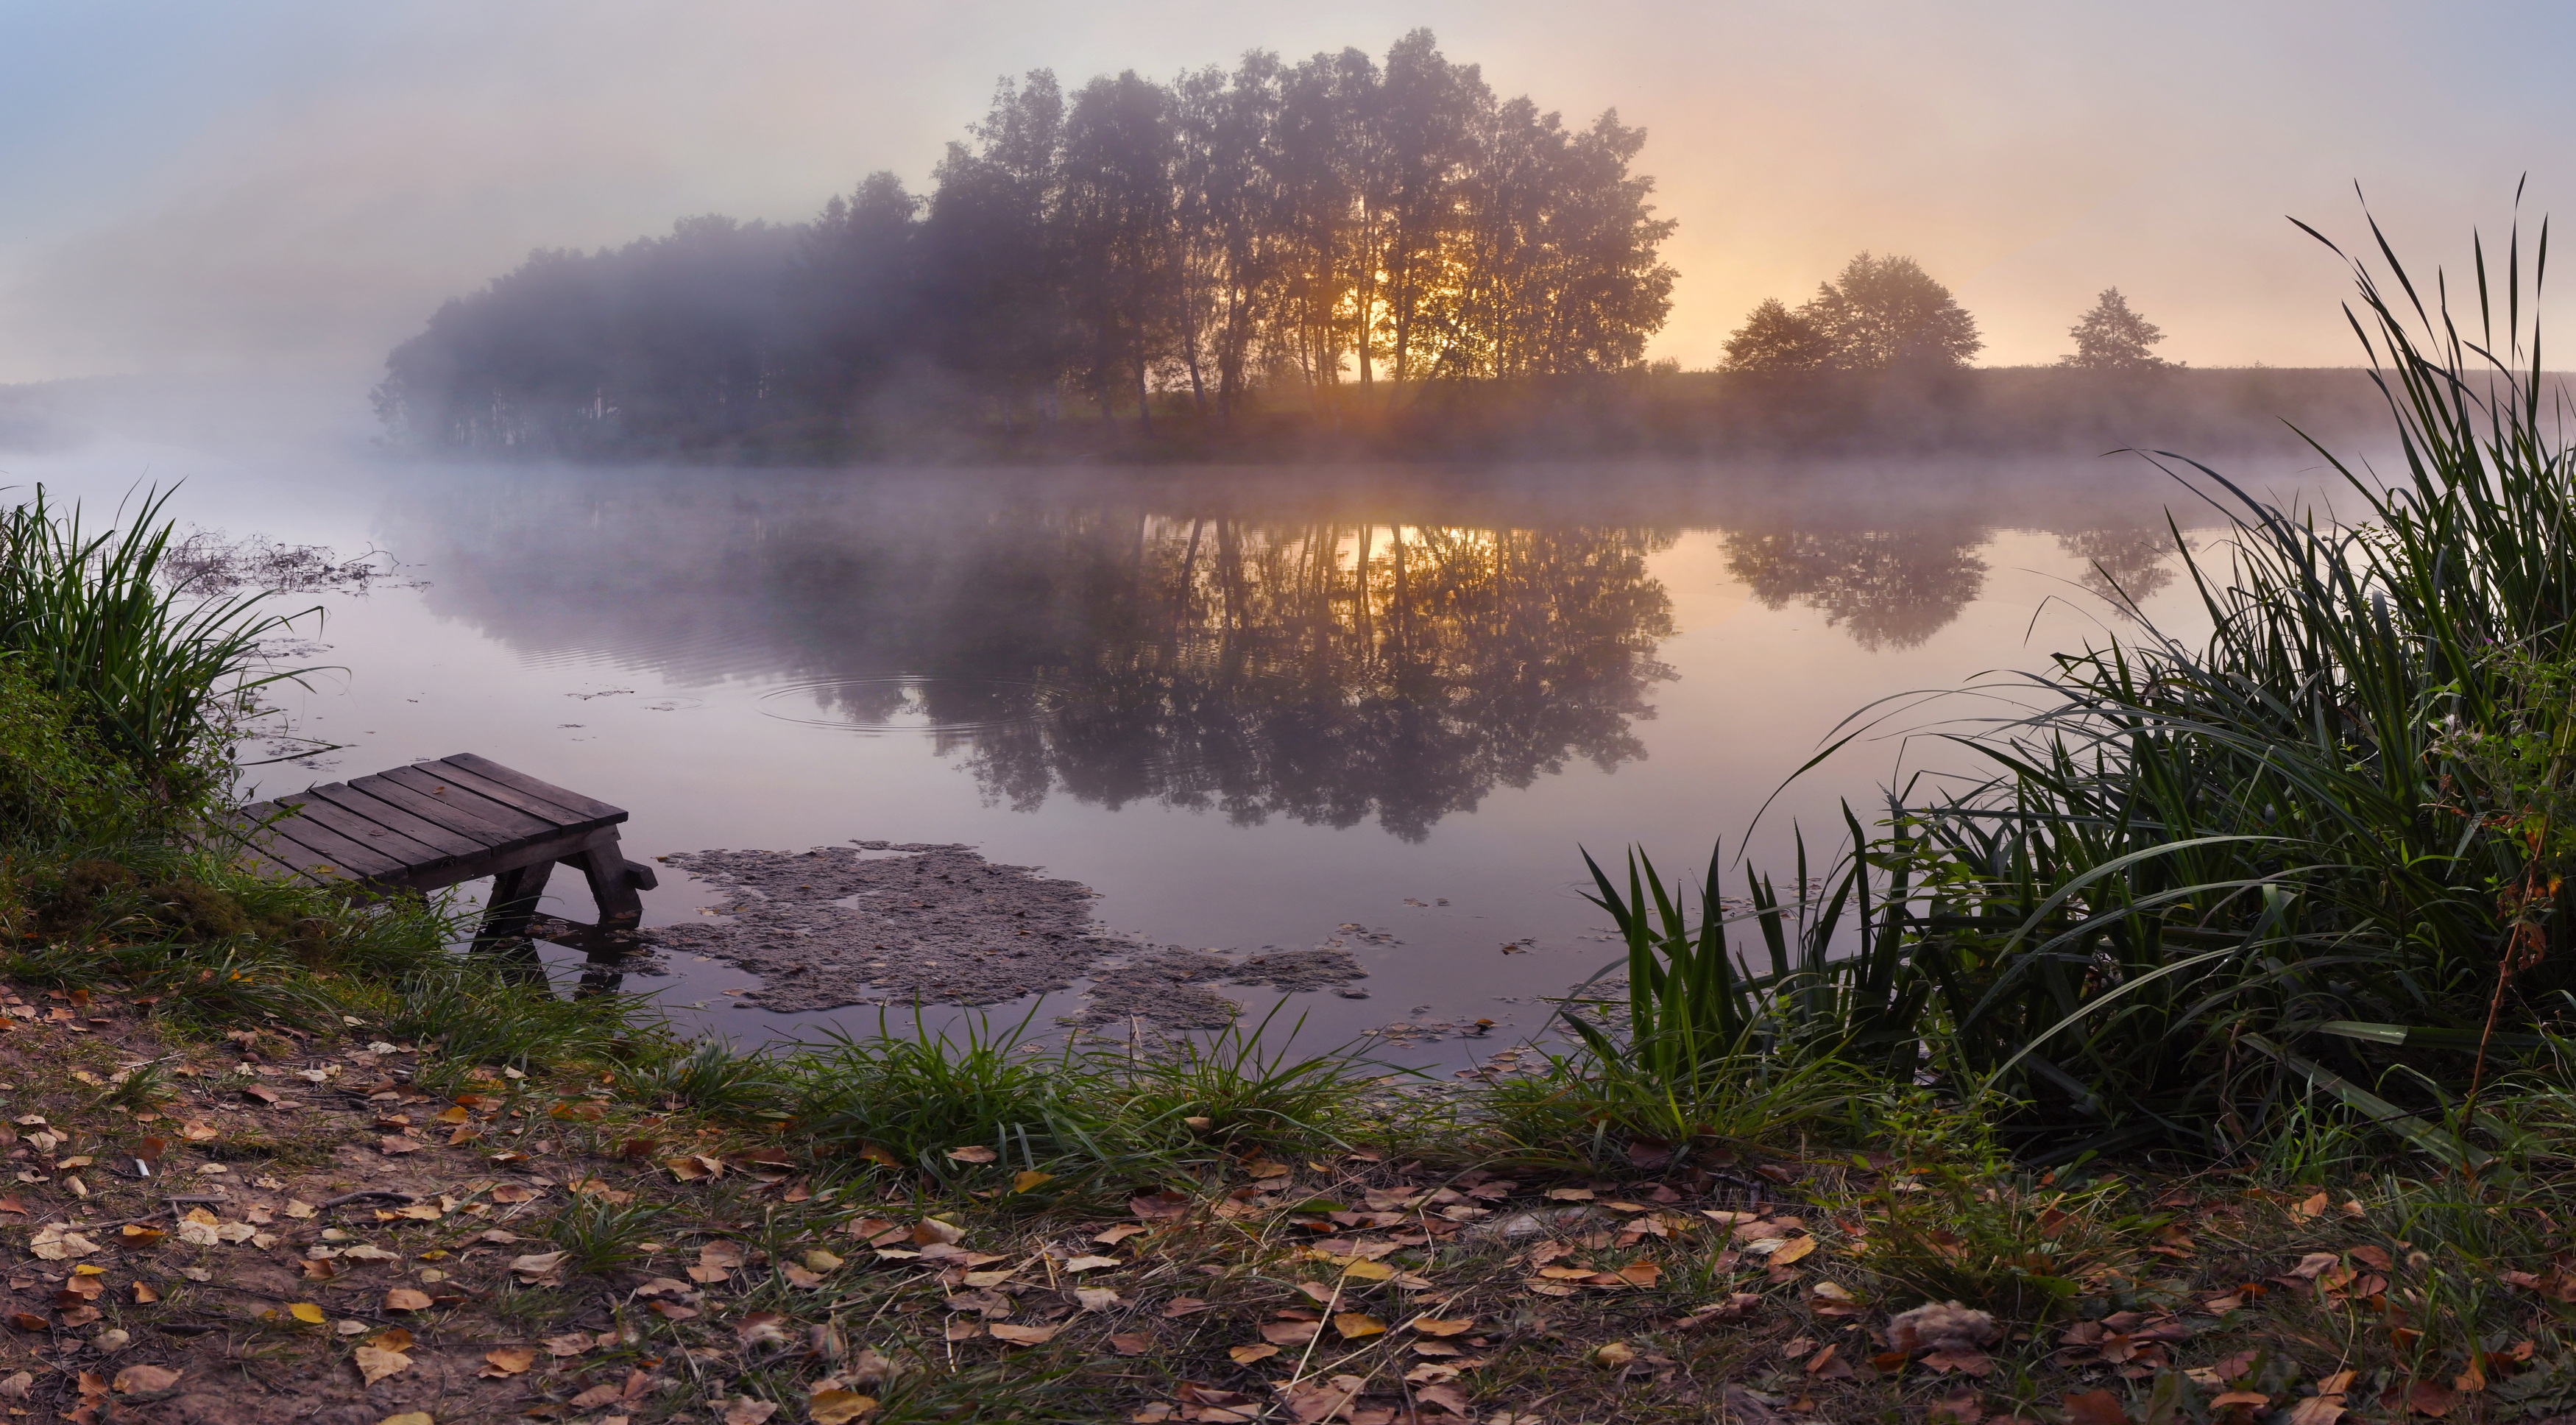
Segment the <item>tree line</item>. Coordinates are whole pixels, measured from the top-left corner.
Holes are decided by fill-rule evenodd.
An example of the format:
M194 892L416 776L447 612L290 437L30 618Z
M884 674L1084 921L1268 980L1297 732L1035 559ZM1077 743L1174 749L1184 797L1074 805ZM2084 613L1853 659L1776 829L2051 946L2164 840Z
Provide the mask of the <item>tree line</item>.
M1652 179L1633 170L1646 136L1610 111L1577 128L1524 97L1504 99L1418 29L1377 60L1353 48L1292 63L1266 51L1155 83L1130 71L1065 92L1044 69L1000 85L985 118L946 151L924 196L881 171L801 225L697 216L619 249L541 251L476 293L450 301L391 355L376 406L395 434L433 448L559 452L740 443L856 448L889 423L965 422L1006 428L1076 414L1149 423L1159 410L1230 419L1256 398L1316 402L1350 385L1550 376L1631 369L1665 319L1676 274L1657 254L1675 223L1654 215Z
M1875 257L1864 251L1795 310L1775 298L1762 301L1725 343L1724 370L1761 375L1807 372L1928 373L1959 369L1984 345L1973 318L1945 287L1908 256ZM2116 288L2111 288L2069 329L2079 348L2057 364L2076 369L2137 371L2169 365L2150 350L2165 334L2134 311Z

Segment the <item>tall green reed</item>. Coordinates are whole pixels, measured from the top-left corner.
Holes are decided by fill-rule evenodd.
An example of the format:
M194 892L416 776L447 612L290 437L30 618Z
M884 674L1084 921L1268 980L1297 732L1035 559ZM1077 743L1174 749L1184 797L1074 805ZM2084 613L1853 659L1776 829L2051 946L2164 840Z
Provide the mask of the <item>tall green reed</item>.
M20 666L41 685L70 702L106 751L127 761L166 794L175 790L191 760L202 757L222 701L297 675L295 671L256 671L259 641L307 614L264 613L265 591L208 596L163 576L174 525L163 516L171 491L148 493L123 529L93 531L77 505L61 509L38 487L30 499L0 513L0 646L20 655Z
M2355 514L2263 500L2209 467L2161 451L2149 457L2218 514L2225 537L2197 552L2172 530L2208 635L2185 638L2139 612L2136 632L2055 656L2044 670L1978 685L2008 710L1931 730L1985 770L1892 793L1887 820L1866 833L1846 815L1852 848L1819 896L1799 895L1799 937L1758 879L1752 913L1774 950L1771 971L1750 976L1724 953L1713 864L1698 930L1688 930L1671 891L1635 860L1624 893L1594 865L1601 902L1628 941L1629 1022L1623 1039L1572 1019L1588 1050L1668 1082L1753 1057L1839 1055L1898 1079L1932 1075L1959 1101L1995 1102L2005 1139L2036 1158L2155 1146L2233 1155L2324 1110L2465 1168L2485 1162L2473 1090L2487 1056L2556 1042L2542 1009L2571 987L2566 853L2576 835L2532 836L2535 807L2554 807L2576 758L2479 758L2479 748L2576 745L2576 707L2556 690L2576 654L2576 457L2559 430L2569 402L2541 365L2535 308L2546 268L2546 227L2527 264L2518 227L2496 272L2477 246L2474 302L2457 311L2439 275L2427 294L2372 226L2376 262L2351 261L2359 296L2348 312L2387 404L2401 466L2390 479L2319 449Z

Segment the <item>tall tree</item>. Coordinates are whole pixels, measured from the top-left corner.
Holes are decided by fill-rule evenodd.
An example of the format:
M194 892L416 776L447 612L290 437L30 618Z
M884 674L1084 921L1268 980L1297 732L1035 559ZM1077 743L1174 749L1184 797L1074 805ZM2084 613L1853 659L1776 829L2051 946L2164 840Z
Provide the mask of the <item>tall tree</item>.
M1834 281L1822 284L1816 297L1800 312L1826 334L1833 348L1833 364L1844 369L1867 371L1946 369L1960 367L1983 346L1972 317L1959 307L1949 291L1907 256L1875 258L1865 251L1852 259Z
M1011 402L1052 386L1068 352L1060 257L1051 241L1050 226L1057 200L1065 104L1052 72L1035 69L1022 82L1002 81L984 120L970 132L974 144L952 143L937 168L921 243L920 286L925 342L934 360L976 389Z
M1167 92L1127 71L1115 79L1097 78L1077 94L1066 120L1061 171L1059 226L1068 265L1068 297L1083 349L1077 361L1106 418L1114 394L1136 400L1140 419L1148 418L1148 372L1177 324L1172 169L1176 151Z
M2133 311L2117 288L2109 288L2100 293L2097 303L2069 330L2079 349L2061 360L2062 366L2099 370L2150 370L2169 365L2149 349L2164 339L2162 330Z

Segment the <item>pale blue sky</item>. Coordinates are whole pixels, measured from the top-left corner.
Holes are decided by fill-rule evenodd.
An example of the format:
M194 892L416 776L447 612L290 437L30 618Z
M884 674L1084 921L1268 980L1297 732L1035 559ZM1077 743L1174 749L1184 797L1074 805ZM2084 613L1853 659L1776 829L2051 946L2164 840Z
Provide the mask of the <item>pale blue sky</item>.
M1433 26L1452 59L1480 63L1494 86L1584 119L1608 105L1653 134L1642 162L1683 227L1668 253L1684 275L1661 352L1701 366L1756 299L1802 297L1856 249L1910 253L1954 287L1986 328L1992 362L2049 360L2096 289L2117 284L2172 334L2167 353L2202 364L2347 361L2339 272L2280 215L2353 233L2357 179L2411 253L2457 263L2471 223L2501 223L2516 175L2531 172L2530 211L2571 190L2576 10L2546 5L1912 3L1385 1L1269 8L1145 3L730 3L242 0L224 4L61 2L0 8L0 381L147 369L369 369L444 296L478 284L538 246L614 244L701 210L792 221L881 166L921 183L944 142L979 114L996 75L1050 65L1070 82L1126 66L1159 76L1263 46L1293 55L1348 44L1378 52L1408 27Z

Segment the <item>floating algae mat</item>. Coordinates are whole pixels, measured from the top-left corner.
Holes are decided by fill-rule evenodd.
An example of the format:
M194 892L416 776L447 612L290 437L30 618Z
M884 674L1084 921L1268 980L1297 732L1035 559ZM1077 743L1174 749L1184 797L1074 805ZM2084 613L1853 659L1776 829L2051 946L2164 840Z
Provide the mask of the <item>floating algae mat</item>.
M1034 868L992 863L965 845L863 842L804 851L724 850L674 853L658 859L716 887L724 897L699 923L655 926L642 933L653 945L729 963L761 979L740 1001L777 1012L821 1011L850 1005L993 1004L1090 981L1081 1023L1095 1025L1142 1017L1165 1029L1221 1029L1242 1009L1218 985L1264 986L1284 992L1347 988L1367 972L1343 949L1286 950L1246 956L1147 944L1109 933L1092 920L1093 890L1076 882L1040 876Z

